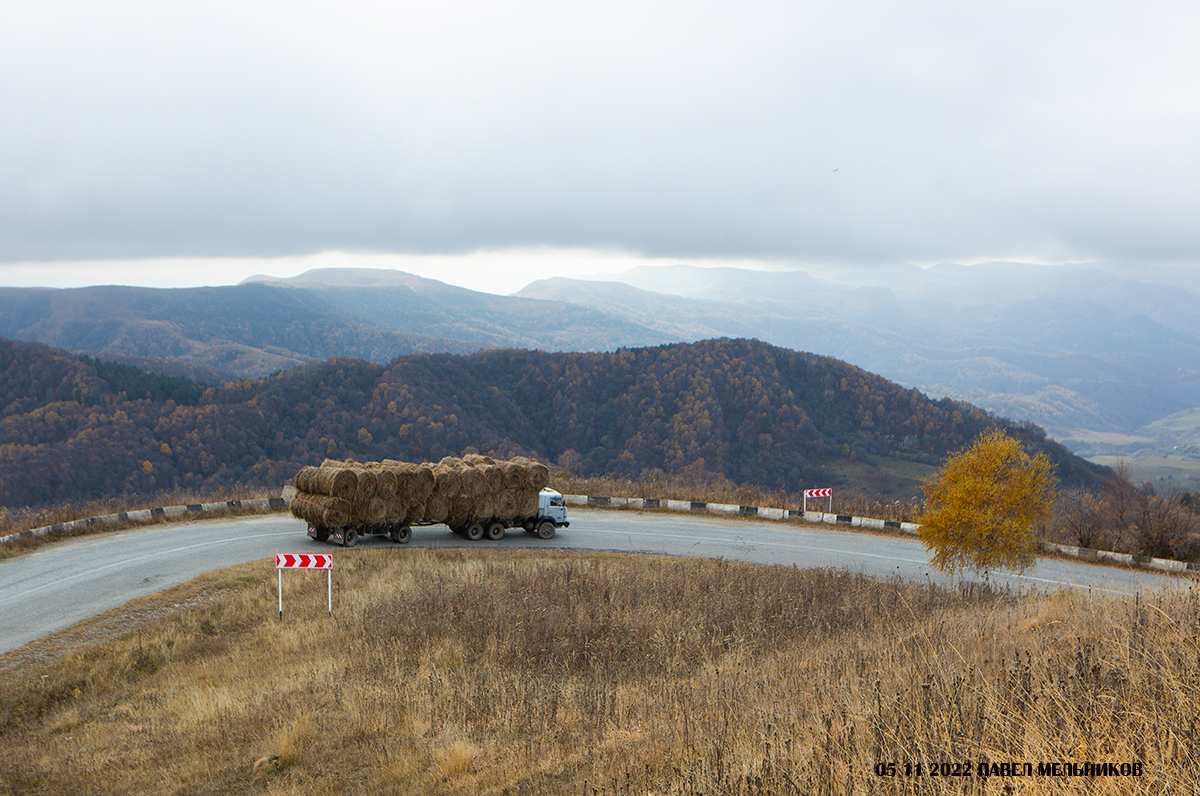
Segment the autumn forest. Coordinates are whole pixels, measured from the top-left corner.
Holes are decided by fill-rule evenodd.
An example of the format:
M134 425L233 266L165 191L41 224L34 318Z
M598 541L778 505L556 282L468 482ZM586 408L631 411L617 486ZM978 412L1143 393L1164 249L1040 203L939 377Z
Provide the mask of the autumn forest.
M0 339L0 506L40 506L63 500L146 494L176 488L216 491L235 485L282 486L302 466L328 458L428 460L469 452L537 458L579 476L726 478L736 483L793 490L808 483L837 481L837 464L852 461L885 474L894 463L913 462L935 465L986 429L1003 426L1030 450L1045 450L1066 485L1095 487L1103 477L1101 469L1075 457L1031 424L1014 424L950 399L936 401L839 360L775 347L757 341L725 339L596 353L555 353L510 349L467 354L422 354L399 357L386 366L338 356L263 378L213 386L80 357L47 346Z

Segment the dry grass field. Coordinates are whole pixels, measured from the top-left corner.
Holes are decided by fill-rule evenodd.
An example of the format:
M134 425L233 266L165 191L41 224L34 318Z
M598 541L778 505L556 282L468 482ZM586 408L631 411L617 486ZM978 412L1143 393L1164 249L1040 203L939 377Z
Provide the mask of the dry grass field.
M334 615L325 614L325 573L286 572L284 620L276 616L276 579L270 561L243 565L148 599L59 637L0 657L0 794L680 794L1022 793L1107 794L1193 793L1200 785L1200 641L1200 595L1185 584L1177 594L1123 601L1072 593L1032 596L878 582L845 573L658 557L554 552L406 549L335 552ZM1088 762L1141 765L1141 777L1037 775L1038 765ZM1032 776L1001 775L1000 763L1031 764ZM981 779L978 763L996 763L997 775Z

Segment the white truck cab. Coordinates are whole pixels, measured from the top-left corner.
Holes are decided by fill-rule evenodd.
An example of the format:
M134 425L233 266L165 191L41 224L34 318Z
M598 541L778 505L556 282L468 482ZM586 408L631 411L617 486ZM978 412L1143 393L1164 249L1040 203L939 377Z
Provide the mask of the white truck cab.
M568 527L569 523L566 518L566 505L563 495L558 491L548 488L543 488L539 494L538 520L551 520L558 527Z

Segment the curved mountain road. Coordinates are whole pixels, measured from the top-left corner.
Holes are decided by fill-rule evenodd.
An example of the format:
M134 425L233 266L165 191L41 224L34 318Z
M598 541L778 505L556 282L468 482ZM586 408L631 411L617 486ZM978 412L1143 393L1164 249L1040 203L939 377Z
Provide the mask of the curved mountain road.
M339 556L357 552L307 539L305 524L287 515L271 515L194 521L78 538L0 563L0 654L132 600L187 581L201 574L255 559L264 559L264 575L273 577L273 555L282 552L332 552ZM497 542L467 542L441 525L415 529L409 546L510 548L527 547L669 554L805 567L837 567L881 577L896 575L911 580L950 584L958 581L931 570L924 546L916 540L816 527L800 527L778 522L722 519L710 516L588 509L572 512L572 525L548 542L518 531ZM1026 575L992 574L993 583L1039 589L1074 588L1123 595L1184 582L1165 575L1044 558ZM381 536L362 539L357 549L390 548L401 554L404 549Z

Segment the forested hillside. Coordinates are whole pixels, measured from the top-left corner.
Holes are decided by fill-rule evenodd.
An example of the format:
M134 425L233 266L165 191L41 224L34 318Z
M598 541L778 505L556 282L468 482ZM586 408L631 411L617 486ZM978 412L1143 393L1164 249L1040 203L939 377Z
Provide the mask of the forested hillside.
M212 387L83 360L45 346L0 340L0 505L19 506L173 488L216 489L235 484L282 485L300 466L331 458L433 460L470 450L501 455L527 454L583 475L636 476L661 473L703 481L723 477L738 483L793 490L816 484L837 486L837 464L851 460L880 472L881 482L910 493L915 484L889 472L899 462L935 463L999 422L967 404L929 398L838 360L774 347L757 341L723 339L603 353L554 353L500 349L467 355L410 355L384 365L337 357L265 378ZM1048 451L1068 484L1095 484L1100 469L1074 457L1032 425L1009 427L1030 447Z

